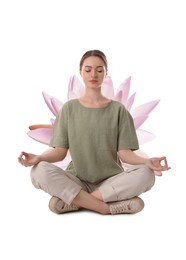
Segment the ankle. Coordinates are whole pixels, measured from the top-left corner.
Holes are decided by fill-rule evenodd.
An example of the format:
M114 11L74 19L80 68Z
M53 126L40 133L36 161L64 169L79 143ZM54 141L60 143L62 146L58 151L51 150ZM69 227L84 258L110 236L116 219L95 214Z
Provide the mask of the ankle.
M103 202L103 205L100 212L102 215L106 215L111 214L109 206L107 203Z

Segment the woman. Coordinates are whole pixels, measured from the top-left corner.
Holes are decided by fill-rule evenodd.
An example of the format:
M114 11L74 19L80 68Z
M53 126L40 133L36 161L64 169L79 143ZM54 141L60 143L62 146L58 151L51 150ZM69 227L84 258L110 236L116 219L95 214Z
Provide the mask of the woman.
M40 155L22 152L17 160L24 166L33 166L31 170L31 179L34 186L43 190L52 196L49 203L50 210L58 214L78 210L83 208L103 214L116 214L123 213L132 214L141 211L144 207L144 202L138 195L151 189L155 181L154 171L162 171L170 169L167 163L166 157L144 158L133 152L139 148L138 142L132 117L123 105L117 101L111 100L102 95L101 87L108 70L106 57L104 53L98 50L90 50L83 55L80 61L80 74L83 80L85 87L83 96L78 99L74 99L69 101L64 104L55 121L53 132L53 136L50 143L51 148ZM72 160L65 171L53 163L63 160L67 154L69 149ZM122 162L131 165L128 169L122 169Z

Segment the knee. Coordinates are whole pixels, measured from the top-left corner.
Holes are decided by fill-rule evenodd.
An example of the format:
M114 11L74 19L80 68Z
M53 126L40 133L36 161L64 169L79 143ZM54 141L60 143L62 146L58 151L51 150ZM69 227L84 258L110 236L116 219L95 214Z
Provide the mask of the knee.
M155 182L155 175L153 170L148 167L149 166L144 165L143 167L142 165L141 173L143 177L142 180L144 184L146 187L146 191L150 189L151 189Z
M41 184L44 183L49 182L47 181L48 177L47 168L49 164L49 163L42 161L40 162L36 165L32 167L30 174L32 183L36 188L41 188Z

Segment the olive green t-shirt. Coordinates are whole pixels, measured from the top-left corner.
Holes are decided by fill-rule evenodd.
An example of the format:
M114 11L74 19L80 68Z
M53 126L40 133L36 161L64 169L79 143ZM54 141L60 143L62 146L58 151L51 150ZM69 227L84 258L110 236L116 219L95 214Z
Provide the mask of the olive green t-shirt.
M68 166L67 169L83 181L87 181L92 183L99 182L107 178L122 172L123 170L122 165L118 157L117 152L123 149L128 149L135 150L139 149L139 146L135 129L132 117L125 107L119 102L112 100L105 108L87 108L80 103L78 99L74 99L65 103L56 118L53 130L53 136L50 143L50 146L55 147L61 147L69 149L72 160Z

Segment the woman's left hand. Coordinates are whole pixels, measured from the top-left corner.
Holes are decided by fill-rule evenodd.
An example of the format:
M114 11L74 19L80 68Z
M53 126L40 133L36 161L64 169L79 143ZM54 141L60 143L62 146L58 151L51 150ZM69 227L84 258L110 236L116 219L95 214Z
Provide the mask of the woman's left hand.
M166 171L172 168L168 166L168 164L167 160L165 156L162 157L156 157L150 158L146 160L146 165L150 168L155 171Z

